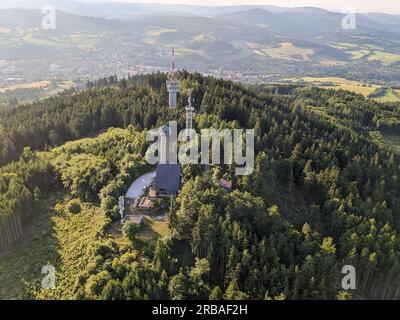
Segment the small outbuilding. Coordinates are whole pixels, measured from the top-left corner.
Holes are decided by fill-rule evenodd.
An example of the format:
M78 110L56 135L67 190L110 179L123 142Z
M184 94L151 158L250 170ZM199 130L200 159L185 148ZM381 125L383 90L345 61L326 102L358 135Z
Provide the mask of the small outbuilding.
M154 200L147 197L142 197L138 205L138 209L141 210L149 212L153 212L157 210L156 206L155 208Z
M126 222L132 224L141 225L143 222L143 215L126 215L124 218L124 222Z

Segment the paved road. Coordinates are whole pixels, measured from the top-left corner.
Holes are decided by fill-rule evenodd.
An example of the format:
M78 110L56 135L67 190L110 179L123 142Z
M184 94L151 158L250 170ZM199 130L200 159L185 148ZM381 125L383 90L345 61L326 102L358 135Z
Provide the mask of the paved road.
M135 205L137 204L136 203L140 197L144 192L144 187L148 187L151 183L153 179L156 175L156 171L141 175L143 176L141 176L133 182L127 192L125 197L129 199L135 199Z

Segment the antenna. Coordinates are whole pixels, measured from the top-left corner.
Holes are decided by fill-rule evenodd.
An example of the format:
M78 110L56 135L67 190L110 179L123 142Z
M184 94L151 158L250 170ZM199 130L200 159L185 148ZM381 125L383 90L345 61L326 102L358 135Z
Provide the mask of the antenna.
M172 48L172 49L171 70L166 83L168 92L169 92L169 107L172 108L176 108L177 106L177 94L179 90L179 80L176 78L175 73L175 49L173 46Z
M193 116L194 108L192 104L193 100L192 97L192 93L190 89L188 99L188 104L185 108L186 112L186 137L187 141L189 141L191 136L190 137L190 133L193 128Z
M174 73L175 69L175 49L176 48L172 47L172 57L171 68L171 72Z

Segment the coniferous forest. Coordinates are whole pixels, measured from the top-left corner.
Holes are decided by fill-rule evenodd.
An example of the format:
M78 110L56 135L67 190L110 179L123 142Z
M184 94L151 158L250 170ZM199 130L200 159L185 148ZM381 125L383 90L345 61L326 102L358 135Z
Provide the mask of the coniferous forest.
M35 103L0 109L0 298L47 299L272 299L400 299L400 158L397 149L387 143L386 137L400 135L400 105L395 103L379 103L349 92L288 85L247 86L183 71L179 73L181 87L177 110L169 110L165 74L142 75L119 80L115 76L88 83L85 90L60 94ZM137 177L154 169L143 158L148 145L145 139L146 130L159 127L176 118L181 129L185 126L184 108L191 89L195 110L194 128L255 128L255 170L250 176L234 176L234 166L217 165L206 172L198 165L184 165L183 172L185 183L177 196L167 200L168 225L158 232L120 228L118 201ZM41 290L41 268L48 263L57 269L57 285L55 290ZM357 289L345 291L341 285L344 265L353 265L357 272ZM227 192L217 185L221 177L233 180L233 191Z

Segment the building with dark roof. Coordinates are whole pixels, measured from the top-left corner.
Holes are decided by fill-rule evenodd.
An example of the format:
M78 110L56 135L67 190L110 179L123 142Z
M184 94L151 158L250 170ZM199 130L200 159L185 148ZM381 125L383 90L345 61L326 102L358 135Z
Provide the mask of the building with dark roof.
M181 183L181 168L180 164L157 164L156 175L155 188L158 196L165 196L176 195L180 189Z

